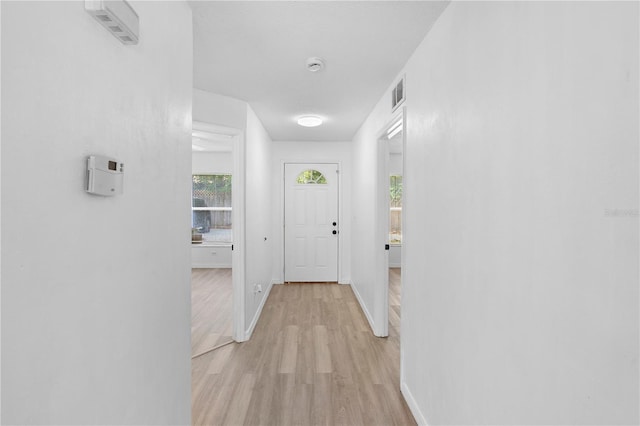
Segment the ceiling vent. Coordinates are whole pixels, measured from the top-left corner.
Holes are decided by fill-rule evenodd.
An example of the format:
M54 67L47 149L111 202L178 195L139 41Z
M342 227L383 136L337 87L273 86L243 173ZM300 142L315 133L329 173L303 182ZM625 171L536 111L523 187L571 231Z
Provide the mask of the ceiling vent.
M307 59L306 64L307 69L311 72L316 72L324 68L324 60L320 58L316 57L311 57Z
M402 78L392 90L391 94L392 98L392 112L396 110L400 104L404 103L405 97L405 77L403 76Z
M139 17L126 0L85 0L85 10L113 35L124 44L130 45L134 45L138 43L139 35Z

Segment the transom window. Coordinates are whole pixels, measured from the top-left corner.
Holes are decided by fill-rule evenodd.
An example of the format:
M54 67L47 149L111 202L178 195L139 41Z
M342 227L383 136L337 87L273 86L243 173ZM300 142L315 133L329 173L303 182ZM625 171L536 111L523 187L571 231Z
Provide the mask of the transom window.
M326 179L322 173L316 170L305 170L299 174L296 180L297 184L327 184Z

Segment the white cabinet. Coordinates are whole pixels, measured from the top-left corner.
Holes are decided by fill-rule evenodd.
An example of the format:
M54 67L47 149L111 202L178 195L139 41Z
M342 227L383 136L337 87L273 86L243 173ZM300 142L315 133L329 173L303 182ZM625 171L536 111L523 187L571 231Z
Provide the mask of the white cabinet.
M232 268L232 254L231 245L200 245L192 244L192 268Z
M389 267L393 268L397 268L401 267L401 260L402 246L400 245L391 245L390 247L389 258Z

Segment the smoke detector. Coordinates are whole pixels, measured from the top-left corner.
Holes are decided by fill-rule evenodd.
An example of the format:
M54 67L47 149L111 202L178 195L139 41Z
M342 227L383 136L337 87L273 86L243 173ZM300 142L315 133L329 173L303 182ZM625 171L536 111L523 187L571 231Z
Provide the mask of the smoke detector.
M311 57L306 60L306 65L307 69L311 72L316 72L320 70L324 67L324 60L320 58L316 57Z

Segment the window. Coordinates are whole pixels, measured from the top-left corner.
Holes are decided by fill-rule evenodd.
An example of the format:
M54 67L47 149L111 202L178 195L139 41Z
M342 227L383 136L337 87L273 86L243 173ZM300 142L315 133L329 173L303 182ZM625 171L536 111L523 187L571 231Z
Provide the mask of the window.
M202 242L217 243L232 243L232 176L227 174L217 174L215 175L193 175L192 186L192 225L193 243L201 238ZM197 234L203 236L196 238Z
M390 175L390 223L389 240L390 244L402 244L402 176L398 175Z
M300 173L297 178L297 184L327 184L326 179L322 173L316 170L307 170Z

